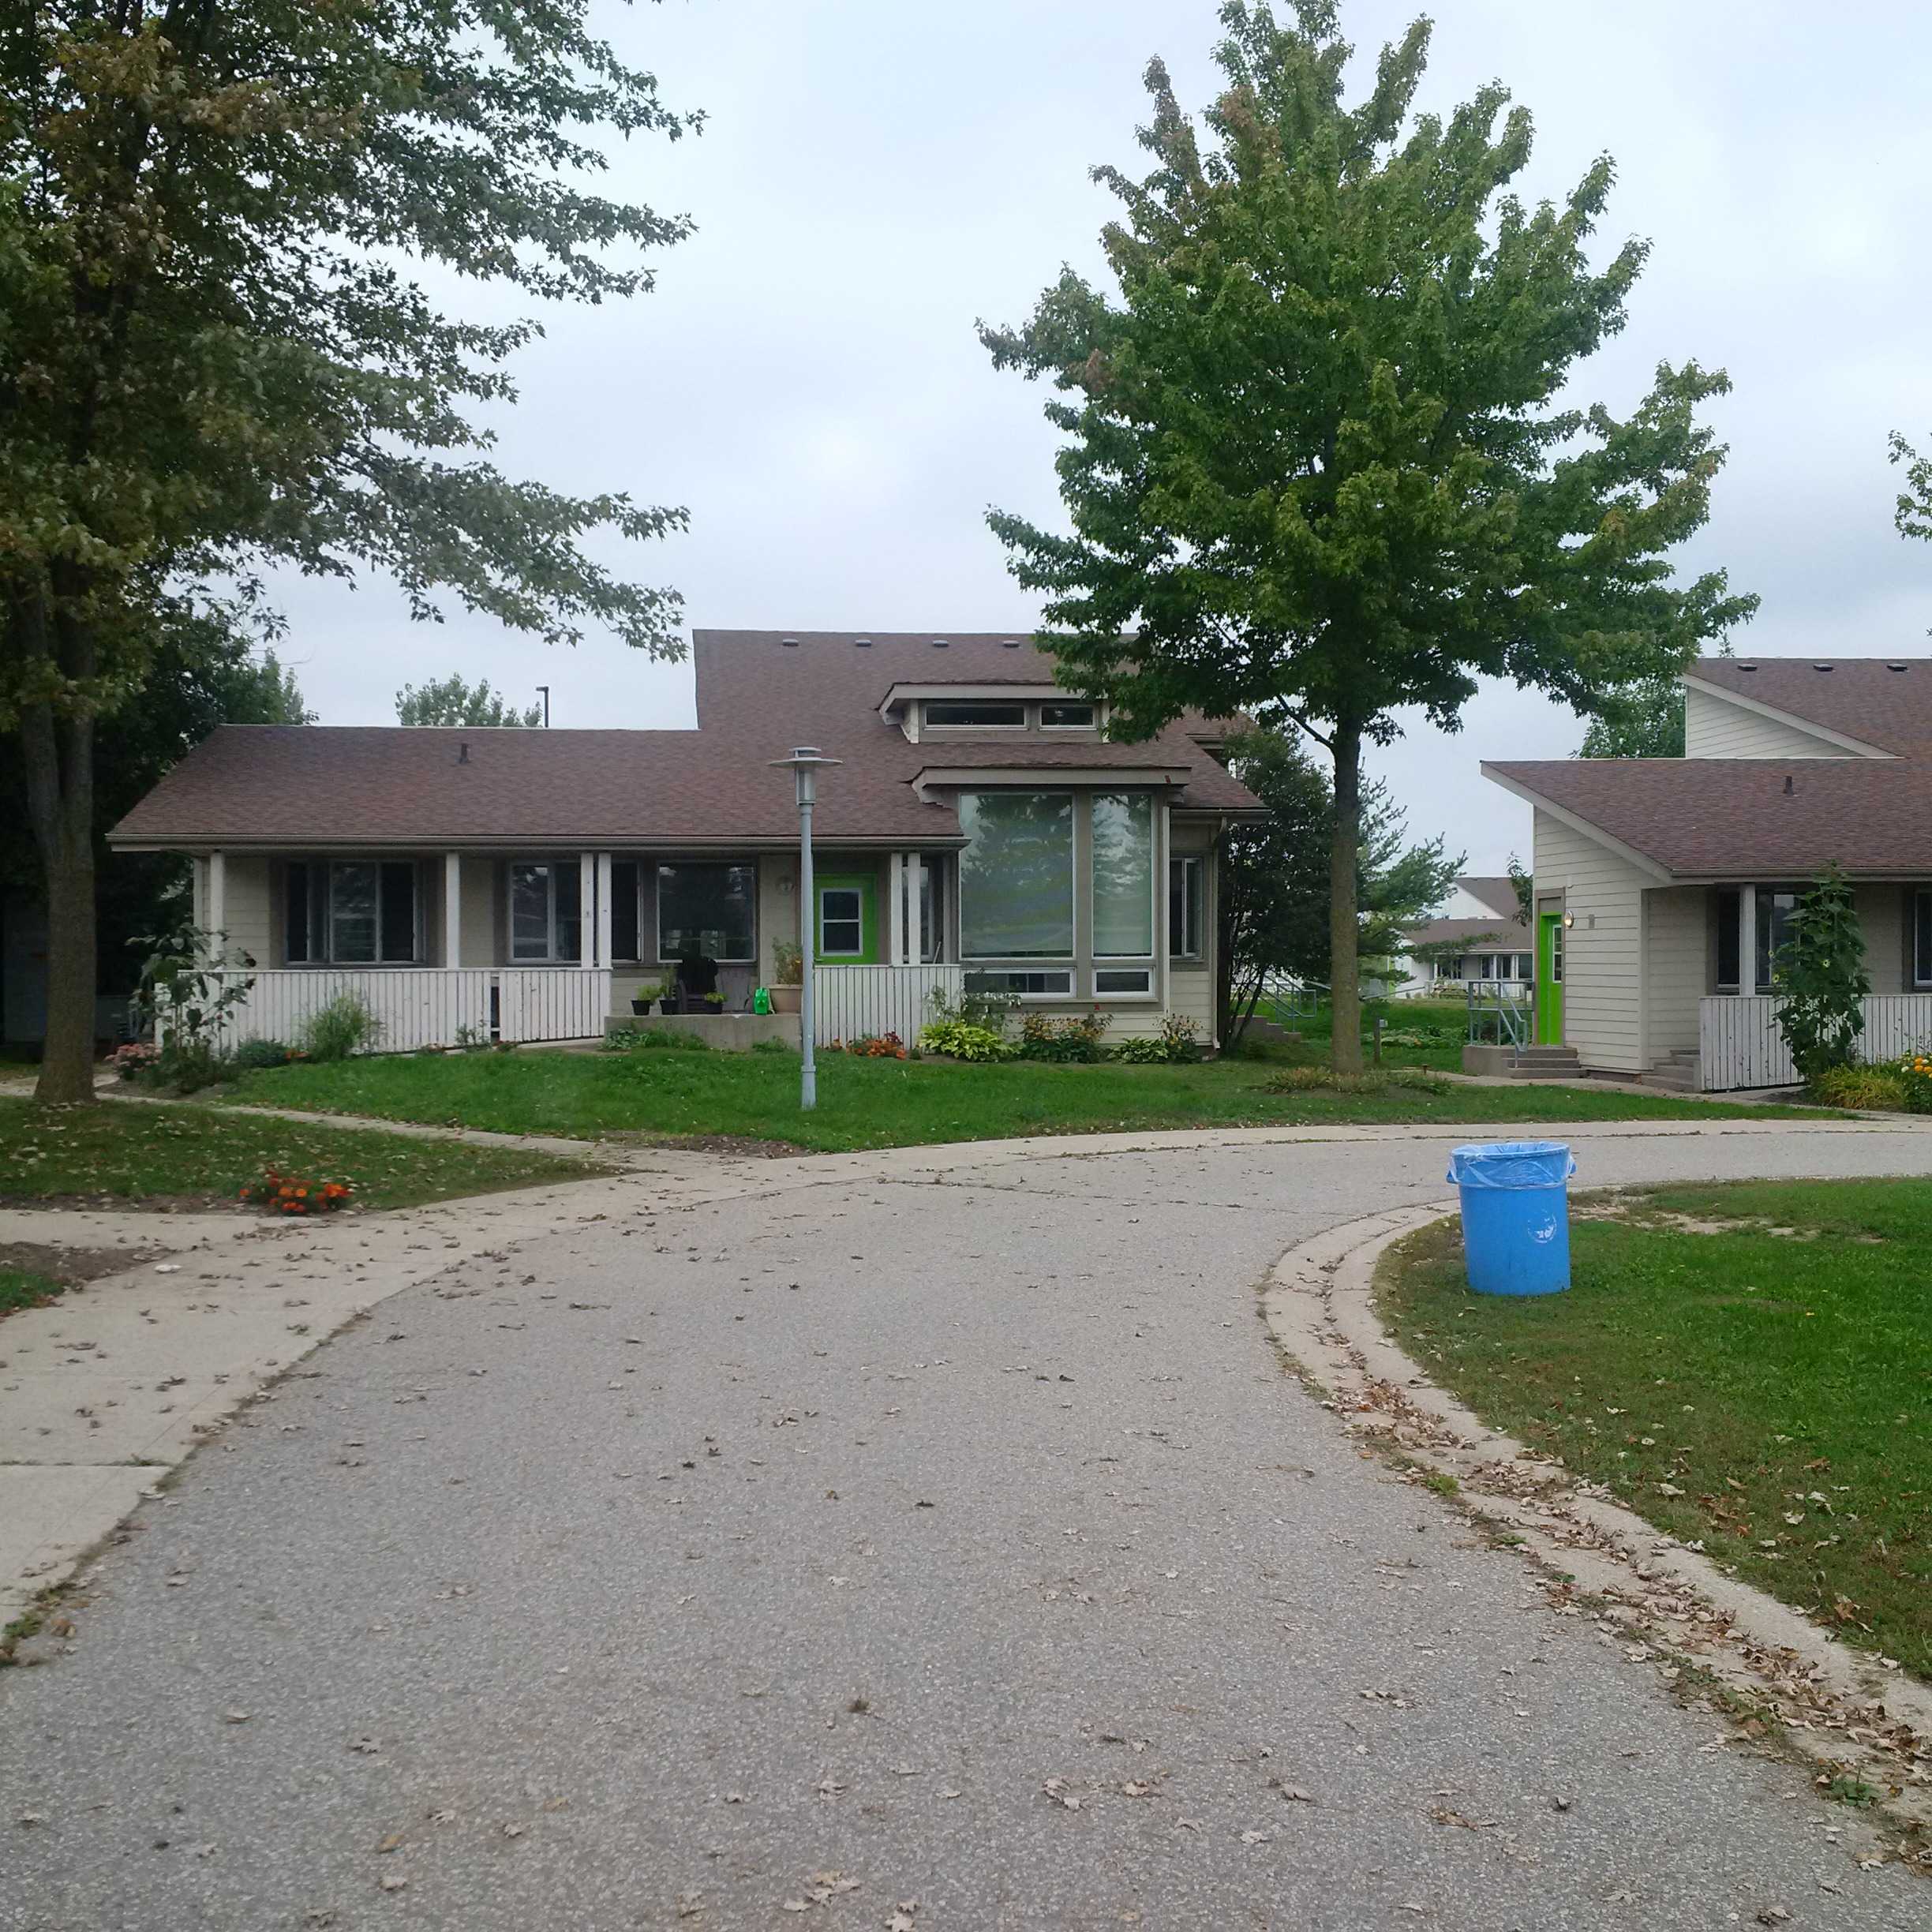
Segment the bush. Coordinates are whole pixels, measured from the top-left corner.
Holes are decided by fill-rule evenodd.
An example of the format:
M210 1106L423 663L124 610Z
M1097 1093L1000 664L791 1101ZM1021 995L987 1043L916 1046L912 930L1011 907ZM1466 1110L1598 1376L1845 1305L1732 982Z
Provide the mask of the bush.
M111 1063L118 1076L124 1081L132 1081L141 1079L151 1073L159 1057L158 1050L149 1043L137 1042L122 1046L113 1054Z
M1893 1069L1902 1089L1905 1110L1915 1114L1932 1114L1932 1052L1917 1050L1903 1057Z
M1853 1064L1828 1067L1810 1084L1809 1096L1825 1106L1845 1108L1868 1108L1901 1110L1909 1107L1908 1076L1900 1068L1868 1066ZM1924 1080L1929 1091L1932 1091L1932 1071ZM1932 1101L1927 1107L1914 1110L1932 1110Z
M1133 1064L1188 1063L1197 1057L1196 1022L1184 1015L1169 1015L1163 1020L1159 1034L1153 1037L1122 1040L1114 1047L1110 1056L1117 1061Z
M286 1215L308 1215L337 1211L350 1204L354 1190L348 1183L286 1174L271 1166L266 1168L260 1181L244 1185L238 1192L238 1199Z
M995 1061L1011 1057L1013 1049L998 1031L953 1018L938 1021L924 1028L919 1035L919 1046L923 1050L960 1061L975 1062Z
M309 1056L316 1061L337 1061L375 1048L385 1030L360 995L346 991L335 996L311 1017L302 1033L303 1045Z
M190 1037L177 1039L170 1037L159 1051L141 1078L144 1084L174 1095L189 1095L218 1084L228 1076L233 1064L209 1039Z
M1095 1013L1056 1020L1037 1012L1025 1016L1018 1053L1024 1058L1065 1062L1090 1063L1100 1058L1102 1039L1111 1022L1110 1014Z
M928 998L934 1023L941 1025L956 1023L1003 1035L1006 1017L1019 1004L1017 995L994 990L982 975L966 975L960 994L955 999L937 990Z
M709 1052L711 1049L708 1042L695 1034L661 1028L627 1028L609 1037L606 1043L607 1049L623 1052L658 1050L690 1052Z
M237 1070L253 1070L283 1066L301 1056L297 1050L282 1042L265 1039L253 1039L242 1042L234 1052L233 1062Z
M1286 1068L1264 1082L1264 1091L1281 1093L1324 1091L1357 1095L1378 1095L1395 1089L1443 1095L1452 1091L1450 1080L1419 1069L1397 1069L1352 1074L1338 1073L1330 1067L1316 1065Z
M908 1056L904 1045L895 1031L880 1035L862 1035L848 1041L835 1043L835 1050L841 1050L854 1057L904 1060Z

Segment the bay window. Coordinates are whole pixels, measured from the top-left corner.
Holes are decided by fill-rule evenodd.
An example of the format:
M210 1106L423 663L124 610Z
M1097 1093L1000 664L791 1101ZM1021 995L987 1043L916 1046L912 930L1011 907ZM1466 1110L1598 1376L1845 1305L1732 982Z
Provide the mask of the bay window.
M751 963L755 960L755 868L750 864L679 863L658 867L657 904L658 960L668 964L687 957L710 958L721 963Z
M286 865L284 889L284 957L290 964L368 964L416 963L421 957L417 864L414 861L297 861Z
M511 960L520 962L577 963L582 957L581 878L578 859L574 857L552 861L512 863L508 870Z

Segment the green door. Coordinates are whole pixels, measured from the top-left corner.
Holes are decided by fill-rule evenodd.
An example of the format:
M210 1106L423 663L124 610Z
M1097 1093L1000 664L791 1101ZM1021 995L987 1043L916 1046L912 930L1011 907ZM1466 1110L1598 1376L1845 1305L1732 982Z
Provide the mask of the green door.
M822 964L878 964L874 878L870 875L821 875L814 881L816 895L816 960Z
M1545 914L1540 918L1536 996L1536 1039L1537 1044L1559 1045L1563 1043L1563 920L1561 914Z

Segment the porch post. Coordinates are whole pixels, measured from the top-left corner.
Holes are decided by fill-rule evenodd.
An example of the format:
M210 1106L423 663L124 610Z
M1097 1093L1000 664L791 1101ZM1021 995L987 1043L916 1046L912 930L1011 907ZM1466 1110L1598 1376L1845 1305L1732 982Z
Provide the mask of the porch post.
M579 856L580 938L579 967L588 971L597 964L595 953L597 927L596 904L597 869L596 854L584 851Z
M215 939L218 960L225 951L225 944L221 937L225 927L225 852L218 849L208 854L207 881L206 929Z
M596 964L601 968L610 965L612 957L612 855L607 851L596 855L597 902L597 936Z
M896 851L889 855L888 873L889 963L895 967L910 963L907 947L907 927L906 886L908 855Z
M454 850L445 852L444 864L444 938L446 967L452 969L460 967L462 961L461 927L461 855Z
M1755 885L1746 884L1739 887L1739 994L1741 998L1756 994L1757 990L1756 964L1757 914Z

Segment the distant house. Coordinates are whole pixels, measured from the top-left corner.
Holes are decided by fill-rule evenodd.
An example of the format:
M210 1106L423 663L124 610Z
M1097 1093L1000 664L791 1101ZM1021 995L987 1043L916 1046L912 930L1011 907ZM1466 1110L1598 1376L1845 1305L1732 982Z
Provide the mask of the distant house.
M1407 976L1393 988L1395 997L1460 996L1468 983L1496 986L1518 998L1527 991L1534 975L1530 938L1512 878L1507 876L1459 876L1436 917L1404 931Z
M1207 1042L1215 1032L1215 838L1226 824L1262 809L1215 755L1220 735L1206 720L1183 720L1144 743L1112 740L1104 708L1054 686L1052 661L1023 636L698 630L694 635L696 730L223 727L181 763L110 835L115 848L186 853L194 859L199 921L247 960L252 985L241 1031L290 1038L319 1003L347 989L384 1019L388 1046L596 1035L638 992L697 960L732 1013L779 976L779 949L810 942L823 972L818 1032L826 1039L893 1029L910 1041L934 990L957 990L968 974L1046 1014L1106 1013L1114 1036L1155 1032L1169 1015L1185 1016ZM801 907L793 775L772 765L803 743L843 762L818 776L814 903Z
M1775 1024L1772 968L1799 897L1827 866L1837 865L1853 882L1874 990L1862 1051L1881 1058L1932 1036L1932 663L1924 659L1703 659L1686 676L1686 755L1683 758L1485 763L1485 775L1533 807L1537 1041L1573 1048L1582 1068L1707 1090L1781 1084L1793 1076Z

